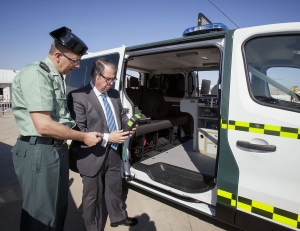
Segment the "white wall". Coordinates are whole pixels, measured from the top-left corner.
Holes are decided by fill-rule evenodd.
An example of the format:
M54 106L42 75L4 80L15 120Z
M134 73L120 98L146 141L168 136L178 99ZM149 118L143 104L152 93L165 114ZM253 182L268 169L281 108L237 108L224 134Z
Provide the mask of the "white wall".
M3 92L2 99L0 99L0 101L10 101L11 99L11 94L12 90L11 89L13 80L16 75L19 71L11 70L6 70L0 69L0 88L3 88Z

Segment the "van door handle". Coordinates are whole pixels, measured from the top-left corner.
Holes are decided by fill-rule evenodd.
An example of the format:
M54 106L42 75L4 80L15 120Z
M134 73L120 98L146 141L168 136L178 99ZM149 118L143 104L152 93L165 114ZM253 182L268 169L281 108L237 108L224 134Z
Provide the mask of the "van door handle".
M253 144L249 142L245 141L242 141L238 140L236 144L237 146L250 149L265 151L274 152L276 151L276 146L272 145L267 145Z

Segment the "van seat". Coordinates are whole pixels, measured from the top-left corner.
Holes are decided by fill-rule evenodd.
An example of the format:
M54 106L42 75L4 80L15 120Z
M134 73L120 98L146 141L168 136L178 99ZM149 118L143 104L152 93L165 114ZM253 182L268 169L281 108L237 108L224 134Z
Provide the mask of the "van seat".
M141 111L144 117L151 118L151 123L145 124L140 124L137 128L135 134L137 136L143 135L149 133L154 132L165 129L171 128L175 126L180 126L187 123L188 119L187 116L179 114L177 115L169 115L168 106L163 96L163 93L155 89L149 89L145 87L141 86L138 88L133 89L127 87L126 92L128 96L136 108L137 108ZM137 111L134 112L137 113Z
M183 115L175 115L171 117L165 117L160 119L168 120L172 125L173 126L179 126L187 123L188 119L187 116Z
M135 134L137 136L144 135L148 133L155 132L160 130L167 129L172 127L172 123L168 120L151 120L151 123L141 124L137 127Z

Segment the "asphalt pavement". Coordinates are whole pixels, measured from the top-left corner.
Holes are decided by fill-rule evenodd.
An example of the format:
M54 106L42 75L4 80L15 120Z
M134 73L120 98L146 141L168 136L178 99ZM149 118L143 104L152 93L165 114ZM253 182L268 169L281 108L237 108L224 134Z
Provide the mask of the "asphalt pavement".
M131 186L123 184L123 198L126 202L129 216L138 218L139 223L135 226L131 227L120 226L115 228L110 227L110 222L108 218L104 231L207 231L238 230L238 229L218 221L213 218L197 213L191 210ZM13 166L11 151L12 146L14 145L18 136L18 132L13 116L3 117L0 116L0 231L19 231L19 225L20 215L22 204L22 193ZM82 215L82 184L80 175L70 171L69 204L65 227L65 231L86 231Z

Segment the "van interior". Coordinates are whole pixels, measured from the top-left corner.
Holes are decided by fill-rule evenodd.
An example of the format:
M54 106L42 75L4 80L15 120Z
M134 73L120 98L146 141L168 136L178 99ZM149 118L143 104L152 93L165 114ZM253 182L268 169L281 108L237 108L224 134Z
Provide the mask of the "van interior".
M214 183L217 153L219 126L219 103L218 92L220 53L218 47L206 47L189 50L179 51L173 51L166 53L149 54L136 56L132 55L127 62L126 79L124 89L125 94L132 107L133 114L141 113L142 117L134 135L130 142L130 161L131 167L147 174L151 180L181 191L189 193L198 193L207 191L213 188Z

